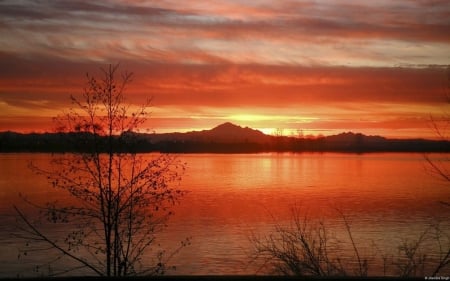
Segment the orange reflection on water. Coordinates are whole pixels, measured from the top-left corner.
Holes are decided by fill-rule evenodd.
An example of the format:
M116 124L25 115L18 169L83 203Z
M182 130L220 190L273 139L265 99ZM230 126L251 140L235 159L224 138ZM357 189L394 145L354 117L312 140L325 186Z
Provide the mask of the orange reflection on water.
M248 264L248 252L251 247L248 237L252 233L270 233L275 223L286 224L292 219L290 209L295 204L311 219L323 219L338 236L345 236L342 220L335 208L342 210L351 222L355 241L373 241L381 249L394 250L402 237L416 238L435 218L447 219L450 215L450 210L437 202L449 197L448 187L426 172L423 156L419 154L358 154L306 153L300 154L186 154L177 157L188 164L180 188L189 191L174 208L175 214L168 222L168 227L157 239L166 250L175 249L185 237L192 237L192 244L177 255L172 262L178 267L176 274L254 274L256 269ZM6 211L12 204L20 201L17 193L21 192L31 198L41 201L67 198L50 187L45 178L39 177L26 168L30 160L43 167L49 164L50 154L2 154L0 159L2 211ZM371 250L365 248L368 243L362 243L362 252ZM444 231L450 231L450 225L445 225ZM149 154L144 157L154 157ZM431 155L436 158L441 156Z
M193 236L193 243L180 258L187 260L193 257L203 257L202 263L191 262L185 272L189 274L197 272L207 273L202 268L216 269L213 273L242 274L253 274L255 269L251 267L235 272L221 266L248 258L243 250L252 248L248 239L251 233L270 233L275 223L289 224L292 218L290 208L296 204L309 219L324 219L330 230L340 237L347 238L342 219L335 208L342 210L351 223L354 237L357 242L361 242L361 253L368 253L374 251L366 241L373 241L381 251L389 251L396 248L402 239L407 238L415 239L436 218L446 219L450 214L449 210L437 202L443 198L448 198L448 187L442 185L440 181L426 173L422 155L415 154L257 154L255 155L182 155L181 158L188 163L188 171L181 185L190 192L175 210L176 214L169 226L171 239L177 240L185 236Z
M368 154L364 155L344 154L257 154L255 155L185 155L181 157L188 163L188 171L183 180L182 187L190 191L180 207L183 214L191 213L197 216L210 216L225 221L230 218L239 217L251 221L258 221L269 213L289 215L284 210L295 204L302 205L311 215L332 216L334 212L329 212L330 208L341 208L353 213L395 213L406 215L418 212L440 212L437 203L443 196L448 196L448 192L438 181L426 173L421 155L401 154Z

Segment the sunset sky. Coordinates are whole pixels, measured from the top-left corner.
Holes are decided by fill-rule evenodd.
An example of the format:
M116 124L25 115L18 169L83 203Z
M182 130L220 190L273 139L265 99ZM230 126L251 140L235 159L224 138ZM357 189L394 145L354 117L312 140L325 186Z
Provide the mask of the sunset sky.
M51 119L70 105L69 96L81 94L85 83L85 73L97 74L100 67L120 62L120 69L135 73L133 82L127 89L129 101L140 105L147 97L153 97L152 117L146 126L155 132L185 131L207 129L228 121L270 133L279 128L287 135L302 130L303 134L326 135L349 131L392 137L435 137L429 118L437 119L450 109L446 99L448 88L446 65L450 64L450 2L446 0L385 0L373 1L347 0L343 1L307 0L250 1L238 0L188 1L163 0L159 1L35 1L7 0L0 3L0 131L41 132L53 130Z

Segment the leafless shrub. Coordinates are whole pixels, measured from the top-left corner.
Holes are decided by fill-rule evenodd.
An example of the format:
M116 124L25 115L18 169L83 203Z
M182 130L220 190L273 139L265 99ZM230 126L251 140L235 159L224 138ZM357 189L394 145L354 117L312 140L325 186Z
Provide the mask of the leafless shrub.
M276 223L272 232L263 236L257 236L254 232L250 237L252 248L251 258L253 263L261 263L260 269L264 273L303 276L355 276L364 277L369 275L369 268L381 267L384 276L414 277L427 275L432 276L448 272L450 260L450 236L444 232L440 223L434 223L419 235L418 239L402 239L395 252L379 252L370 257L362 255L359 247L360 243L368 244L370 240L357 241L354 236L349 219L341 210L336 209L343 221L347 239L337 239L335 234L325 224L323 220L315 221L311 219L306 215L301 216L301 210L297 208L292 208L292 219L289 225L284 226ZM352 249L349 253L348 249Z

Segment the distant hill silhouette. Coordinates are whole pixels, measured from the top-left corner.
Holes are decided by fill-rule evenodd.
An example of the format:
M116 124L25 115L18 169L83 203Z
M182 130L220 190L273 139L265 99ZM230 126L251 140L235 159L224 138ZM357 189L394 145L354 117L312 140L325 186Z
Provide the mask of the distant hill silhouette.
M197 131L182 133L146 134L129 132L115 138L115 149L124 151L147 152L157 151L179 153L200 153L204 152L221 153L285 152L304 152L308 151L325 152L450 152L450 142L420 139L389 139L379 136L368 136L358 133L347 132L336 135L312 139L266 135L260 131L227 122L209 130ZM65 133L23 134L7 131L9 132L0 132L0 152L60 152L89 151L95 141L97 150L102 148L106 141L103 137L85 133Z
M236 142L236 141L240 142L244 141L245 142L263 142L267 140L267 136L260 131L252 129L247 127L243 128L239 126L233 124L229 122L220 125L210 130L205 132L212 139L219 140L225 142Z
M146 135L151 142L170 141L185 141L206 142L229 143L240 143L245 142L258 143L262 143L270 141L271 137L262 133L261 131L255 130L247 127L243 128L230 122L226 122L209 130L187 132L185 133L176 133L154 134Z

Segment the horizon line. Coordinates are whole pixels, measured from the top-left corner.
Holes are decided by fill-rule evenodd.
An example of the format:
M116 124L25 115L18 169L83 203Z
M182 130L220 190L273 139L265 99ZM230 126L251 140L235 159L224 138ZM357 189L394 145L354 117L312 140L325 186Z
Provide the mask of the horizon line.
M226 124L230 124L236 127L244 129L250 129L261 133L266 136L273 137L291 138L302 139L316 139L329 137L341 135L345 134L362 135L368 137L379 137L384 138L388 140L418 140L441 141L450 141L449 139L444 139L440 136L436 136L436 138L412 137L388 137L378 134L366 134L356 131L349 130L347 131L344 130L339 133L326 135L320 134L316 135L310 134L299 136L301 135L275 135L277 130L281 130L281 132L285 130L292 130L294 129L280 128L268 128L274 131L274 134L269 134L258 128L253 128L248 126L244 126L234 123L230 121L226 121L210 128L197 129L191 130L181 131L159 132L149 129L133 131L131 132L138 134L154 134L158 135L169 134L183 134L199 132L210 131L216 128ZM47 131L38 132L40 131L21 132L12 130L2 130L0 134L5 133L12 133L26 135L36 134L40 135L45 134L70 133L77 133L73 131L69 132ZM322 129L309 129L306 131L327 131ZM120 134L114 134L117 136ZM304 131L299 129L297 130Z

